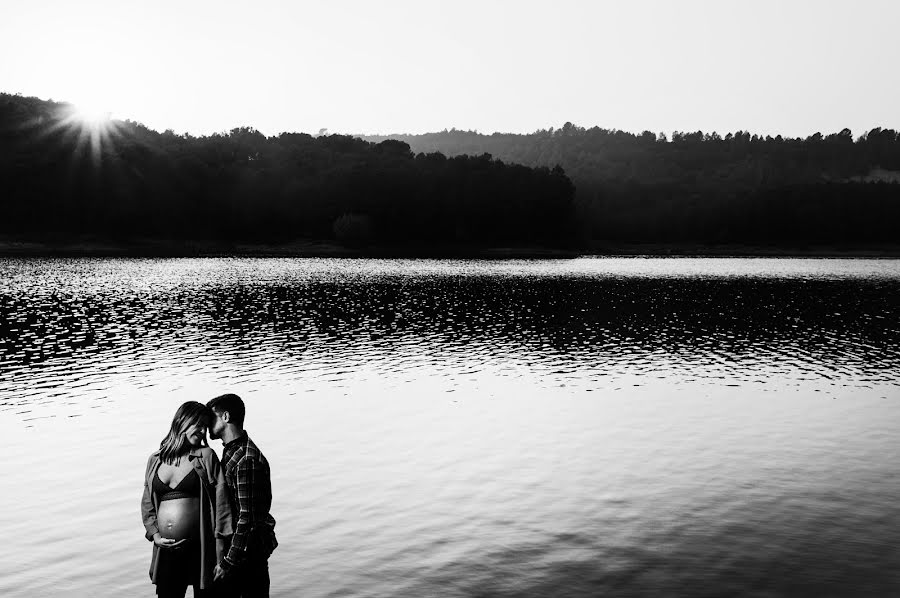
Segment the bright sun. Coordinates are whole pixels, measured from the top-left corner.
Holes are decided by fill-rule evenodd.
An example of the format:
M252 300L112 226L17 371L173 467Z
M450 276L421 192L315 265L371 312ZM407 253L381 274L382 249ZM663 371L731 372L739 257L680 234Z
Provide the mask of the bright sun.
M103 128L111 120L111 112L95 104L80 103L75 105L75 115L77 119L81 121L86 125L92 128Z
M115 148L115 139L119 136L118 123L112 119L112 112L101 103L80 101L68 105L68 109L60 115L60 120L54 127L68 130L77 136L77 144L79 148L89 148L94 164L99 165L102 159L103 148Z

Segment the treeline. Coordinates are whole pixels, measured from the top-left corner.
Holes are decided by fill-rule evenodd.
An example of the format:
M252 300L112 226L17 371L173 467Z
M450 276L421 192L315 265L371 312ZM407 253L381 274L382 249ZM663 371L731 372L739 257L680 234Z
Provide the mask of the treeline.
M877 128L855 139L849 130L799 139L753 135L743 131L723 136L713 133L640 134L571 125L524 135L451 130L438 133L363 138L286 133L269 138L249 127L203 137L156 132L132 121L115 121L95 128L76 119L69 105L0 93L0 233L23 235L55 233L127 238L142 236L189 239L277 242L300 238L337 241L349 245L519 245L582 246L591 242L736 243L782 245L900 244L900 134Z
M448 157L436 152L413 153L407 143L388 139L375 143L342 135L320 136L286 133L270 138L251 128L238 128L226 133L200 137L155 132L134 121L112 121L95 126L79 121L70 105L0 93L0 232L18 234L87 234L126 239L140 236L273 242L302 238L339 241L349 245L383 244L412 246L521 244L567 246L575 241L573 186L561 168L511 165L485 155Z
M594 127L587 129L567 123L560 129L541 130L531 134L482 134L472 131L453 130L421 135L369 136L367 140L399 139L409 144L414 151L438 151L448 155L488 153L503 160L533 166L561 165L577 187L576 207L585 237L618 242L695 243L753 243L787 245L819 244L900 243L896 227L900 214L900 137L895 130L874 129L854 140L850 130L824 135L819 133L803 139L761 136L741 131L723 136L713 133L636 134Z

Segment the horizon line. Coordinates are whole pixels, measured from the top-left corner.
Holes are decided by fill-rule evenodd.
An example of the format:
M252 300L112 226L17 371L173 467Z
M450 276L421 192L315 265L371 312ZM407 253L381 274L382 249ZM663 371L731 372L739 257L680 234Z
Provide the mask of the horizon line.
M249 129L261 133L267 138L275 138L287 134L305 134L315 138L334 135L363 139L367 137L396 137L403 136L412 137L455 132L472 134L488 137L496 135L505 136L529 136L541 133L555 133L565 129L568 124L575 130L588 131L596 129L613 133L625 133L638 137L648 132L656 136L656 140L660 142L660 134L669 142L674 134L692 134L717 135L722 139L738 133L756 136L761 139L780 137L784 140L805 140L817 134L825 137L841 133L845 130L850 131L852 138L858 139L874 130L888 131L896 128L884 126L873 127L854 137L852 129L845 127L838 131L828 132L819 130L809 134L805 137L793 137L781 134L761 133L743 129L721 133L716 130L707 130L673 129L669 131L653 131L647 128L640 131L598 125L586 126L567 121L558 127L551 126L523 132L505 131L496 130L488 132L479 131L477 128L471 129L458 128L454 126L441 129L419 132L354 132L332 131L327 127L322 127L316 132L296 130L281 130L275 133L268 133L249 124L236 125L231 127L208 132L177 131L170 127L161 130L134 118L123 117L113 110L108 110L109 120L135 124L161 135L170 132L180 137L204 138L219 135L227 135L238 129ZM78 107L79 103L68 100L61 100L50 97L44 98L19 92L0 91L0 95L5 95L69 106Z

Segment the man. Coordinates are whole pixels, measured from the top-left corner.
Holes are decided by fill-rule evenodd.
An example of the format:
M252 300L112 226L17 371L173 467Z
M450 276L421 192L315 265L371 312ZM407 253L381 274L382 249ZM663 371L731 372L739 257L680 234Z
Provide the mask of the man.
M270 582L268 566L268 558L277 545L274 530L276 520L269 514L272 499L270 470L267 460L243 428L245 409L243 401L236 394L224 394L213 399L207 403L214 416L210 429L210 438L222 440L224 448L221 460L232 501L232 511L234 515L234 532L227 553L214 569L214 579L225 583L229 593L243 597L268 597Z

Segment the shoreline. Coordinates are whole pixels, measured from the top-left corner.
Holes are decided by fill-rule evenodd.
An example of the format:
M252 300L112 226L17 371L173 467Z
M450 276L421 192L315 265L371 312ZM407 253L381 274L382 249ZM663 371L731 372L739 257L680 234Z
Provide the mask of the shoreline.
M900 258L900 244L886 245L816 245L791 247L736 244L691 244L607 243L595 241L577 249L536 246L487 246L465 245L415 246L372 246L357 248L346 247L334 242L307 239L280 243L257 243L149 238L114 240L96 237L23 237L0 236L0 257L74 257L192 258L201 257L394 258L495 259L572 259L580 257L644 256L665 257L750 257L881 258Z
M331 241L303 239L280 243L260 243L199 240L178 240L147 238L124 240L114 240L91 237L30 238L26 237L13 238L0 236L0 257L123 257L146 258L245 257L374 258L425 258L514 259L537 258L575 258L585 254L579 250L535 246L521 247L461 245L347 247Z
M590 255L609 256L696 257L764 257L805 258L900 258L900 244L846 245L809 245L787 246L739 244L649 244L638 243L628 244L609 244L595 243L591 245Z

